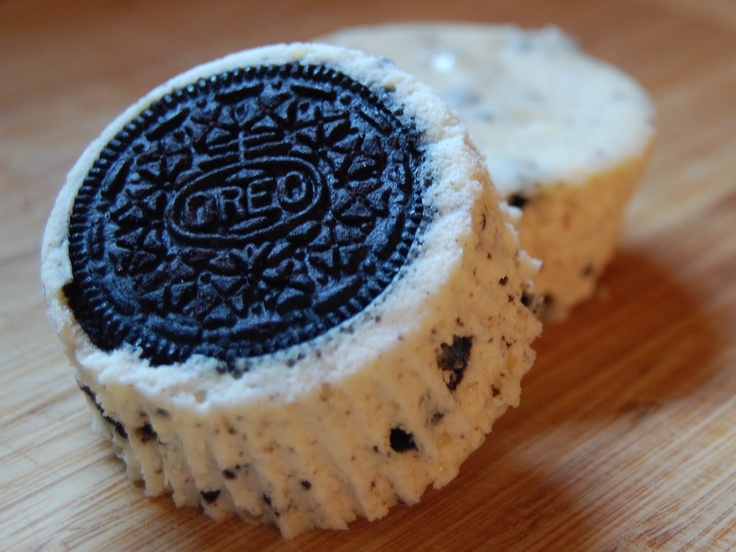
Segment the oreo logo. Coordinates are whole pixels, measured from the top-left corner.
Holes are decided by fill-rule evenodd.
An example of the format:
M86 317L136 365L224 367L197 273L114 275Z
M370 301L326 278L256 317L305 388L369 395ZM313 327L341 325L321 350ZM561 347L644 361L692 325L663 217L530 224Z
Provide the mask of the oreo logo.
M285 235L302 221L310 218L321 219L325 214L316 210L327 206L320 204L325 183L311 165L298 159L284 158L253 160L207 174L186 185L174 195L169 219L171 231L184 241L193 243L217 241L224 244L242 244Z
M128 122L102 150L77 193L69 225L69 251L74 279L64 289L77 320L98 348L109 351L127 344L137 348L153 365L183 361L196 354L217 358L233 370L239 359L269 354L316 337L364 310L396 278L423 223L423 154L418 131L387 91L374 91L329 67L294 64L252 67L219 74L170 93Z

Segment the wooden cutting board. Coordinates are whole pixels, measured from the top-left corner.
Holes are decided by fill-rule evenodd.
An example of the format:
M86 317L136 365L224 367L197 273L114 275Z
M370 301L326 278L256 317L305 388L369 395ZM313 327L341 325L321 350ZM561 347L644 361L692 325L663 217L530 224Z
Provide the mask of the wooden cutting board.
M6 0L0 3L0 362L0 548L8 550L560 550L728 550L736 548L736 3L732 0L408 1L377 0L361 3L303 2L97 1ZM347 25L416 19L512 22L527 26L557 24L578 37L587 50L622 67L641 81L657 103L659 136L652 163L630 208L619 253L604 277L599 295L563 324L547 327L538 344L538 361L525 382L521 407L502 417L484 445L465 463L458 478L441 491L430 490L418 506L394 508L385 519L372 523L358 521L346 532L310 532L287 543L272 529L235 521L214 523L193 509L176 510L168 498L148 499L128 478L106 444L89 431L90 415L74 383L58 342L45 320L38 276L39 245L45 218L68 169L84 147L118 112L159 82L195 64L235 50L270 42L306 39Z

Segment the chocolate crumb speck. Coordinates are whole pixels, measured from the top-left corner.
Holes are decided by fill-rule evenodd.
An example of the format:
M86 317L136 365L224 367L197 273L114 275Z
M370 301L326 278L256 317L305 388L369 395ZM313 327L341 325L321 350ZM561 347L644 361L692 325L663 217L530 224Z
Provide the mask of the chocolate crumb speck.
M211 504L215 502L219 497L221 490L213 490L211 491L201 491L200 494L206 503Z
M391 429L390 436L390 447L396 452L405 452L411 450L417 450L417 446L414 440L413 434L399 427L395 427Z
M312 486L311 482L307 480L304 480L300 481L301 486L306 490L310 490Z
M431 425L435 425L440 422L440 420L444 417L444 413L439 411L435 411L432 415L430 422Z
M437 355L436 359L438 367L442 370L447 387L453 391L457 388L462 379L470 357L472 346L472 337L468 336L453 336L453 340L452 344L442 343L440 346L440 351Z
M529 198L521 194L516 193L509 196L508 200L508 204L513 207L520 208L518 209L523 209L528 202L529 202Z
M158 436L151 424L146 424L136 429L136 433L141 441L141 442L145 443L152 439L156 439Z

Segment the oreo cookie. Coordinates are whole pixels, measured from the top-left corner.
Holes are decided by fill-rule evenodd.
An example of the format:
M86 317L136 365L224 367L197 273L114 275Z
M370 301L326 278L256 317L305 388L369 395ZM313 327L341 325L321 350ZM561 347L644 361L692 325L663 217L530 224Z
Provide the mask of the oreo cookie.
M130 120L102 149L78 191L69 224L69 250L74 278L64 289L76 318L96 346L109 352L125 343L142 349L142 355L156 365L184 361L195 353L233 363L235 359L266 354L312 339L360 312L386 288L403 266L422 220L422 152L417 129L395 104L389 91L376 92L328 66L291 63L228 70L171 91Z

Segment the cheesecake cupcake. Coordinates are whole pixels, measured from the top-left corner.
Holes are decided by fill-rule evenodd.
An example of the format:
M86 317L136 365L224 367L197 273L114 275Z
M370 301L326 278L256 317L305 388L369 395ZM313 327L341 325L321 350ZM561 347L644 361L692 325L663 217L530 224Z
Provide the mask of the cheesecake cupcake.
M357 518L380 519L395 503L415 504L428 486L442 487L455 477L462 462L481 444L497 418L519 402L520 382L535 358L531 346L541 327L531 310L531 279L539 265L521 250L506 206L501 204L483 162L455 114L435 92L389 62L354 50L317 44L288 44L243 51L195 68L158 87L124 112L90 145L72 169L49 218L43 244L42 276L49 314L95 416L95 427L111 441L132 479L143 481L147 495L171 494L177 506L197 506L214 518L236 516L252 522L275 524L286 538L313 528L341 529Z
M517 224L523 248L543 262L534 284L544 304L540 313L547 322L566 318L571 309L594 294L599 278L615 252L626 207L648 159L652 144L654 111L649 97L637 82L617 68L582 51L573 39L554 27L530 30L508 25L449 23L399 23L345 29L319 39L386 57L434 88L459 114L486 160L493 181L505 201L524 212Z

